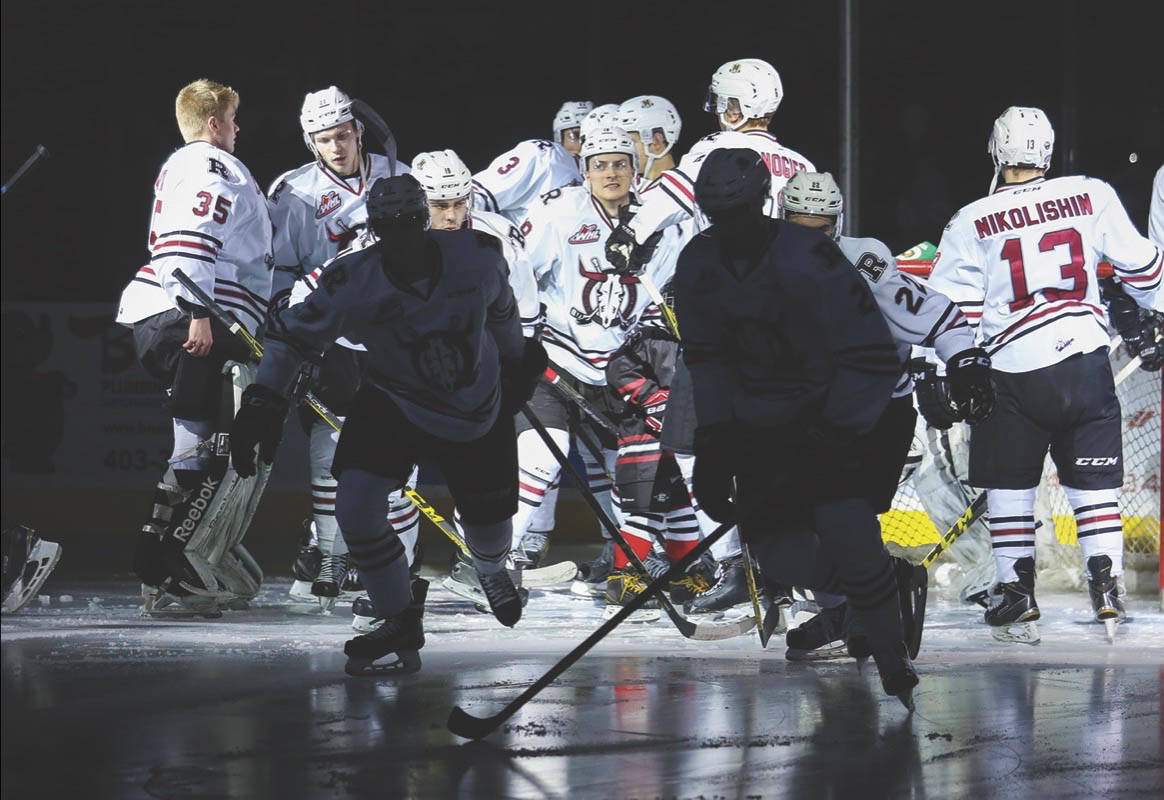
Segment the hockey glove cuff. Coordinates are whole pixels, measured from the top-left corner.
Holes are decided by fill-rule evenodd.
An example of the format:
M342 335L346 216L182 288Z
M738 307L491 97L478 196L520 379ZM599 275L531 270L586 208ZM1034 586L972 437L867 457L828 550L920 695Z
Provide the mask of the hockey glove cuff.
M246 478L256 474L255 445L259 446L259 456L265 464L271 464L282 435L289 404L285 397L264 385L255 383L247 387L242 394L240 408L236 415L231 431L231 460L235 470L240 477Z
M605 248L606 259L612 266L615 272L621 274L631 274L633 270L632 264L637 246L633 229L624 221L608 236Z
M657 435L661 432L669 395L669 389L659 389L647 397L643 402L641 407L644 414L647 427Z
M951 357L947 364L947 370L951 399L961 418L972 424L984 421L993 411L995 403L995 391L990 377L991 359L983 348L973 347L962 351Z

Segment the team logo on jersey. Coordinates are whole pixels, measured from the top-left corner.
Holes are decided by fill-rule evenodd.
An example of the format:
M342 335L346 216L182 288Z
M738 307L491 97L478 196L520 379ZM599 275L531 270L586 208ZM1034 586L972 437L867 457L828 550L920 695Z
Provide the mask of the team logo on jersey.
M342 203L340 197L336 191L332 190L321 195L318 206L315 213L315 218L320 219L329 214L339 209Z
M568 238L568 243L576 245L587 244L597 242L601 237L598 225L591 223L583 223L579 230Z
M414 368L423 381L429 386L441 392L452 392L464 387L470 386L476 381L477 371L473 357L473 351L467 334L468 326L461 324L461 317L454 315L450 321L453 330L432 332L408 344ZM455 330L460 327L465 330Z
M591 271L579 259L579 273L588 280L581 292L582 310L575 307L570 308L571 316L581 325L596 323L608 329L616 326L626 331L635 323L636 314L638 278L603 272L598 257L591 257Z

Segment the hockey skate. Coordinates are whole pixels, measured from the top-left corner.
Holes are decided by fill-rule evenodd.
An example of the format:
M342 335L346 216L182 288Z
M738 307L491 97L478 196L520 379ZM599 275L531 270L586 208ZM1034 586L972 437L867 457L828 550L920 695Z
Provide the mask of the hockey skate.
M528 595L523 597L506 568L492 573L477 573L478 581L495 618L502 624L512 628L520 619Z
M58 563L63 550L59 544L41 539L34 530L22 525L17 525L3 531L3 600L2 609L4 613L14 613L24 607L40 588Z
M626 605L645 590L646 584L645 576L638 572L633 566L628 566L614 570L607 577L605 588L606 607L604 611L604 619L609 619L619 612L622 606ZM656 599L652 598L642 607L625 620L629 623L647 623L657 621L661 615L659 605Z
M847 602L837 606L823 609L813 618L799 626L788 631L786 637L787 650L786 658L791 661L805 661L843 658L848 655L844 633L844 629L847 613Z
M1028 556L1017 560L1014 566L1018 580L999 584L993 597L993 604L984 614L985 622L991 626L992 634L998 641L1037 644L1041 640L1035 621L1041 617L1034 593L1035 573L1034 558Z
M715 565L709 558L701 558L694 563L684 575L670 581L667 591L673 604L682 607L710 590L714 579ZM663 560L663 565L665 570L670 568L670 561ZM650 573L650 564L647 569Z
M473 603L477 610L483 613L490 613L488 598L482 588L477 571L467 557L459 554L454 560L449 575L443 579L442 586L454 594ZM518 583L525 577L519 572L509 572L511 581L515 583L523 607L528 603L529 590Z
M377 616L375 608L369 596L364 594L353 600L352 609L353 616L352 623L352 628L359 633L369 633L374 630L383 622L383 618ZM412 581L417 580L413 576Z
M318 575L311 585L311 592L319 604L320 613L326 615L330 614L341 591L341 585L346 579L349 567L349 556L345 554L323 556Z
M1111 576L1112 561L1106 554L1089 557L1087 564L1089 591L1095 615L1096 621L1104 624L1106 638L1109 643L1114 643L1117 625L1127 619L1122 597L1123 593L1117 579Z
M296 602L318 604L318 598L312 594L311 588L320 570L322 555L315 536L312 519L305 519L302 524L304 529L300 544L292 568L293 581L289 593L290 599Z
M424 646L423 615L429 581L418 579L411 582L411 604L399 613L385 620L371 632L357 636L345 643L344 651L348 658L345 668L347 674L357 676L401 675L418 671L422 665L418 650ZM383 663L375 663L391 654L396 659Z
M710 589L694 598L684 606L684 612L687 616L707 614L731 617L754 616L746 573L742 554L726 558L720 563L718 579Z
M606 580L613 569L614 544L612 540L606 539L600 554L590 562L578 566L576 578L571 587L571 593L581 596L600 597L605 595Z

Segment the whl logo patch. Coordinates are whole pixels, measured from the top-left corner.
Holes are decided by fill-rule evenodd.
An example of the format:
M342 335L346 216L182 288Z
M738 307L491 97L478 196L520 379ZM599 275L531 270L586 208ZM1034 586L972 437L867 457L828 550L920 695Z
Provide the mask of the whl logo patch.
M601 237L598 225L593 223L589 224L584 223L579 230L568 238L568 243L576 245L587 244L597 242Z
M339 209L341 205L341 199L336 191L332 190L320 196L319 204L315 213L315 218L319 219Z

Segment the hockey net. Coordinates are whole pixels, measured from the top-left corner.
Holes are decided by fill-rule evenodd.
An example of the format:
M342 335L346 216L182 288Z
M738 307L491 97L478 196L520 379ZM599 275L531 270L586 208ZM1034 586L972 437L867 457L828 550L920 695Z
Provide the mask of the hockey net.
M1125 480L1120 497L1124 536L1126 583L1130 591L1164 592L1164 578L1160 578L1161 528L1161 398L1162 374L1135 368L1116 386L1123 417L1123 451ZM1084 566L1076 535L1076 518L1059 483L1055 466L1048 455L1036 501L1036 520L1043 522L1037 534L1036 560L1039 584L1049 588L1082 587ZM942 535L923 508L910 479L900 485L891 508L881 519L883 539L892 550L902 551L915 560L923 558ZM1133 360L1122 344L1111 351L1112 373L1116 375ZM903 256L898 259L903 270L922 277L928 276L928 262L911 262Z

